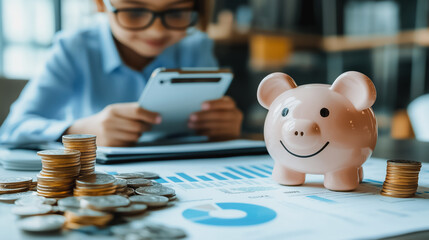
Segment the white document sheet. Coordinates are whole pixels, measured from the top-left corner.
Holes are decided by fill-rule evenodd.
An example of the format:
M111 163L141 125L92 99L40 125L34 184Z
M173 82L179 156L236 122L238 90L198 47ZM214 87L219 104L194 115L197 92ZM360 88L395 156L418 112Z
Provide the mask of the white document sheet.
M178 153L193 152L214 151L218 150L239 149L247 148L264 147L265 145L264 141L259 141L249 140L239 139L241 140L236 140L216 142L191 143L170 145L148 146L126 147L97 147L97 153L102 154L118 155L137 154L146 154L169 153Z
M308 175L304 185L295 187L278 185L270 179L273 162L268 155L254 156L215 159L148 162L135 164L103 165L97 166L97 170L114 174L118 172L152 171L160 173L162 178L157 180L175 189L179 200L169 209L154 212L140 221L160 222L167 225L180 227L186 230L190 239L362 239L369 239L385 237L429 229L429 165L424 163L421 171L418 192L414 198L392 198L379 195L386 172L386 159L370 159L364 165L364 180L357 190L350 192L334 192L323 188L323 177L319 175Z

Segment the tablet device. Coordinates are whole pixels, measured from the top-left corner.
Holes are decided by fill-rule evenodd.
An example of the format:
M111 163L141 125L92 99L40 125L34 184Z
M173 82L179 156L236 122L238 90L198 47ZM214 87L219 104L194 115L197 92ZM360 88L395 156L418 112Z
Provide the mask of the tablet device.
M166 137L183 134L192 134L192 130L188 128L187 124L190 114L201 110L202 103L209 100L213 100L221 98L226 92L232 80L233 76L232 72L228 69L200 68L188 68L176 69L156 68L152 74L139 99L139 104L142 108L159 113L162 117L162 123L158 125L154 125L150 132L142 135L149 135Z

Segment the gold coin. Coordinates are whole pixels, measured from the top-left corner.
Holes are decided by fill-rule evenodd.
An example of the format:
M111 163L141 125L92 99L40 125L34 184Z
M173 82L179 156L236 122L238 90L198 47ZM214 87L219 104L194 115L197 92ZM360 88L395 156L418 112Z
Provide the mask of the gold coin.
M8 194L15 193L24 192L29 190L29 187L24 187L20 188L12 189L4 188L0 188L0 194Z
M112 176L107 174L101 174L97 173L95 174L79 177L76 181L76 183L88 185L96 185L111 184L109 183L114 184L115 180L115 177Z
M421 165L421 162L406 160L388 160L387 163L388 165L392 164L390 165L407 165L405 166L414 165Z
M38 155L43 157L44 156L80 156L80 152L76 150L64 149L60 149L56 150L46 150L37 152Z

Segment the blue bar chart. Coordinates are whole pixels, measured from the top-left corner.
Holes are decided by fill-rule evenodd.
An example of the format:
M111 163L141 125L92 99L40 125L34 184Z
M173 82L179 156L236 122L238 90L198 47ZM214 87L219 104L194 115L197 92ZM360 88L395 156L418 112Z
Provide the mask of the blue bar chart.
M201 188L218 187L236 185L243 183L252 185L257 184L257 180L269 179L272 171L272 166L265 164L258 165L249 165L229 166L221 167L224 169L219 169L216 171L211 171L195 173L183 172L176 172L172 175L162 176L154 181L161 183L177 184L185 189L194 189Z

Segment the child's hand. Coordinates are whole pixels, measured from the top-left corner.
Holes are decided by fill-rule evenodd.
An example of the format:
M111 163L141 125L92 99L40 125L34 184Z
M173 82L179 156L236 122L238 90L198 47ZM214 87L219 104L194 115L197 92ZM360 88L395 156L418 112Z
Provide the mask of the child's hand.
M226 96L219 99L205 102L202 105L202 111L191 114L188 124L189 128L194 129L198 134L208 136L212 140L222 140L238 138L241 133L241 126L243 118L243 113L237 108L233 98Z
M145 110L136 103L120 103L118 104L113 104L106 107L100 112L92 116L77 120L66 132L66 134L92 134L97 136L97 144L101 146L128 146L137 142L142 133L150 130L152 124L158 124L161 122L161 118L159 114Z

